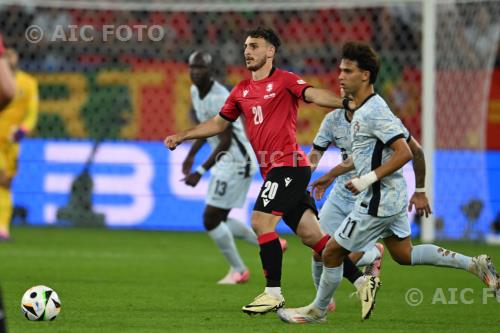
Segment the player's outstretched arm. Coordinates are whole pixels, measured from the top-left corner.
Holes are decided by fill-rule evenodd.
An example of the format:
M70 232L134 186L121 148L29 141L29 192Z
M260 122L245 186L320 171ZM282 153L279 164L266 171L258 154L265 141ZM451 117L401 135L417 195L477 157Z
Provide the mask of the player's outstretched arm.
M425 158L423 150L420 144L412 137L409 143L410 149L413 155L413 167L415 178L416 189L409 202L408 211L411 211L414 207L418 215L428 217L432 212L428 199L425 192L425 181L426 169Z
M212 152L208 159L204 162L202 166L205 170L209 170L222 156L226 154L229 149L231 145L232 137L232 126L230 123L223 132L218 135L219 143Z
M308 154L308 160L310 161L311 165L311 170L313 173L316 169L324 153L325 152L317 149L315 149L313 148Z
M316 200L320 200L323 196L327 189L333 182L337 177L350 171L355 169L354 164L351 157L337 165L328 172L314 181L310 186L313 194Z
M352 179L346 183L346 188L350 190L352 193L357 194L363 191L377 181L403 167L407 162L413 158L412 153L405 139L401 138L394 141L390 146L390 147L394 152L390 158L379 167L367 174Z
M306 102L311 102L319 106L326 107L334 109L340 108L344 108L343 102L343 98L340 97L329 90L320 88L308 87L304 92L304 98Z
M195 140L190 149L188 153L188 154L183 162L182 167L182 171L185 176L186 176L191 173L191 169L194 162L194 159L196 155L201 148L204 144L206 140L204 139L198 139L196 140Z
M425 158L423 150L420 144L412 137L408 144L413 155L413 166L415 177L415 182L416 188L425 188L425 181L426 171Z
M165 146L171 150L173 150L181 143L186 140L195 139L200 139L210 137L218 134L224 131L230 123L230 122L224 119L220 115L216 115L216 116L205 122L185 131L166 137L164 141Z

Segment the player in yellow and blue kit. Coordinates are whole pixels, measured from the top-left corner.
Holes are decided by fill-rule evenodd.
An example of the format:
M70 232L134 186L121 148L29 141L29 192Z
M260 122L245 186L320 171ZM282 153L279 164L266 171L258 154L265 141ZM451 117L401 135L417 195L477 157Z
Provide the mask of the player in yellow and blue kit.
M15 75L16 90L14 98L0 113L0 240L8 240L10 237L9 226L13 209L11 189L12 180L16 173L17 169L17 161L19 150L19 142L23 139L25 135L31 132L35 126L37 121L39 100L38 95L38 84L35 78L17 68L18 60L18 55L13 49L7 49L5 52L6 59Z

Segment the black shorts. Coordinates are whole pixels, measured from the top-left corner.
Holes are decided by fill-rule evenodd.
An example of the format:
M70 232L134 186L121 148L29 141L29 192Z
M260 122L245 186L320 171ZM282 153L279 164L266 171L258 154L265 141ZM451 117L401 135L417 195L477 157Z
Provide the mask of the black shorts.
M282 217L286 224L295 232L299 222L303 214L307 209L311 209L317 217L318 214L314 199L312 198L307 190L311 175L311 168L307 166L305 167L283 167L273 168L268 174L262 186L254 207L254 210Z

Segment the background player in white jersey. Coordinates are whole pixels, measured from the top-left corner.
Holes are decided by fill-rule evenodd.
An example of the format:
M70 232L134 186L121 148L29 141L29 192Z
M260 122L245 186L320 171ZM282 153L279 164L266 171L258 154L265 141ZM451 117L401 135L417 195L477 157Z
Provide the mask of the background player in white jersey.
M325 322L327 307L342 278L343 266L343 258L351 252L365 251L375 244L379 238L383 238L386 246L395 261L403 265L423 265L442 266L463 269L476 275L489 287L499 293L500 286L499 278L490 258L485 255L470 257L430 244L412 246L407 211L407 188L401 168L413 157L410 149L404 137L404 127L382 98L374 92L374 85L379 67L378 57L368 45L351 41L343 46L339 78L341 86L347 94L351 96L358 107L354 113L351 128L353 161L358 175L345 185L353 194L358 194L354 209L342 223L328 243L323 253L324 267L316 297L312 304L301 308L291 309L282 309L277 313L283 321L294 323L310 323ZM379 283L378 278L372 277L372 292L366 296L375 298ZM372 309L368 309L363 319L368 318Z
M234 284L246 282L249 277L249 271L242 261L235 244L233 236L246 240L257 245L257 237L250 227L240 221L227 217L232 208L242 207L254 175L257 169L252 150L244 133L241 121L237 121L230 125L219 135L207 139L212 148L212 152L208 159L195 170L191 171L195 155L207 140L199 139L194 142L186 158L183 163L182 170L186 176L185 183L190 186L196 186L204 173L210 169L211 176L203 219L205 228L223 254L230 266L229 273L217 283L222 284ZM189 72L192 83L191 90L192 105L198 122L203 122L216 116L230 93L222 84L213 79L211 72L212 58L210 54L200 51L196 51L189 57Z

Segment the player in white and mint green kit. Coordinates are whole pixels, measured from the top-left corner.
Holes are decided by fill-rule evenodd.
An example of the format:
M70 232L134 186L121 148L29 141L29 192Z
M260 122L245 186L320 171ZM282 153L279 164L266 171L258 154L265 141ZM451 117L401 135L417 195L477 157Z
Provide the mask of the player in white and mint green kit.
M313 149L309 155L314 170L323 152L327 150L330 145L333 145L340 149L342 162L347 164L352 154L350 129L352 116L352 112L342 109L336 109L327 114L323 120L319 130L313 142ZM356 176L356 171L354 169L338 176L332 189L319 214L321 229L332 237L342 222L349 214L353 209L356 198L349 190L345 188L345 183ZM371 264L381 256L381 249L374 245L361 259L351 257L351 260L359 266L363 266Z
M451 267L468 271L479 277L486 285L500 294L500 281L490 257L483 255L471 257L444 249L433 244L412 245L407 210L407 188L402 171L402 166L414 157L405 139L405 130L398 118L393 114L384 100L374 92L374 84L379 68L378 56L367 44L356 42L349 42L343 46L339 79L342 87L347 95L351 96L357 106L351 123L352 157L358 175L347 182L346 187L357 196L353 211L349 215L342 223L328 243L322 254L324 264L323 271L314 302L302 308L280 310L277 315L284 321L292 323L317 323L326 321L327 307L343 277L343 258L351 252L362 252L371 248L379 238L383 238L386 246L394 260L402 265L425 265ZM380 284L378 277L371 277L371 290L359 297L374 300ZM374 302L370 302L371 307L362 310L362 319L367 319L372 312Z
M328 113L324 118L313 142L313 148L308 155L313 170L315 170L323 154L331 144L335 146L341 151L342 165L347 165L351 157L351 140L350 131L351 121L353 112L343 109L337 109ZM333 237L334 233L339 227L343 220L350 214L353 209L356 198L350 191L345 188L345 183L355 176L356 172L353 167L349 172L345 167L342 172L347 171L335 177L335 183L327 199L319 212L319 222L323 231ZM381 243L377 243L369 250L365 253L353 253L349 256L352 262L359 266L365 266L365 274L378 276L380 273L382 258L384 248ZM311 265L312 277L315 286L317 289L323 269L323 263L319 255L313 254ZM333 299L328 308L329 311L335 311L335 303ZM313 194L317 195L318 192L316 188ZM334 180L328 182L327 187Z
M203 217L204 227L222 253L230 267L228 274L217 283L222 284L237 284L246 282L249 277L249 271L239 254L234 241L234 237L241 238L257 246L257 238L251 228L242 222L228 217L231 208L239 208L243 206L254 174L257 170L256 160L249 142L245 135L241 121L236 121L218 136L211 137L207 139L212 149L212 153L207 160L193 171L191 170L195 156L206 140L195 140L183 164L184 182L190 186L196 186L204 173L210 169L211 175L209 187L206 196L206 205ZM190 76L193 83L190 90L193 109L198 122L204 122L218 114L230 92L221 84L212 78L211 71L212 57L207 52L197 51L190 56L189 63Z

